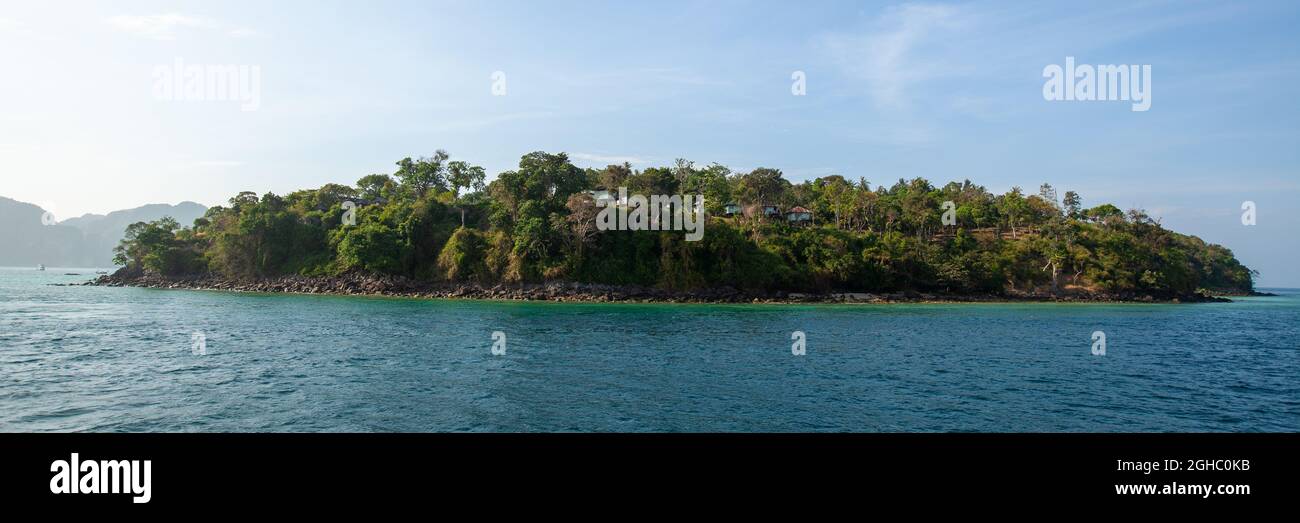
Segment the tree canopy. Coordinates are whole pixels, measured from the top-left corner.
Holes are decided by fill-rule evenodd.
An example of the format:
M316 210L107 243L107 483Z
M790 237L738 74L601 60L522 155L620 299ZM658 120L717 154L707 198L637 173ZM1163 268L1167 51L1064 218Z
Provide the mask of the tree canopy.
M1089 208L1074 190L1056 202L1056 188L1046 183L1030 196L1017 187L997 195L968 180L938 186L921 177L875 186L864 177L826 176L798 183L787 180L779 169L760 167L744 173L678 159L673 166L637 170L626 164L591 170L575 167L564 153L531 152L487 185L484 169L455 159L440 149L431 157L398 160L395 173L365 175L353 186L334 184L280 195L242 192L185 228L171 219L130 225L114 261L137 270L168 275L215 273L234 278L261 278L287 274L327 275L354 271L398 275L429 281L471 281L485 283L559 280L656 286L678 290L728 286L750 290L1014 292L1078 290L1180 296L1200 291L1251 291L1254 275L1224 247L1167 230L1141 210L1125 212L1105 202ZM595 206L589 190L622 188L641 194L704 194L707 217L703 241L687 242L680 231L598 231L594 226ZM797 205L811 210L813 224L801 225L759 214L724 215L724 205L735 202L742 207L777 205L784 211ZM943 221L944 202L952 202L953 222ZM355 220L344 220L351 200Z

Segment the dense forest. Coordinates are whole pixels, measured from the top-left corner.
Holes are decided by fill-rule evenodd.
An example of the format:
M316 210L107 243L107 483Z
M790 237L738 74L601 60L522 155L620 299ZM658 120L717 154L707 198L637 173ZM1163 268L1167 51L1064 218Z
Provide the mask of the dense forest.
M352 186L333 184L283 195L242 192L185 227L171 219L130 225L114 259L129 272L167 276L215 274L230 278L257 279L292 274L324 276L358 271L432 282L503 283L562 281L651 286L674 290L727 287L757 291L864 292L911 290L956 293L1093 293L1170 296L1251 291L1254 274L1223 247L1165 229L1141 210L1123 211L1108 203L1087 207L1073 190L1057 198L1056 189L1044 183L1034 195L1017 188L998 196L967 180L939 186L920 178L883 185L833 175L793 184L778 169L760 168L738 174L717 163L702 167L681 159L672 166L635 170L627 164L589 170L574 166L565 154L530 153L486 186L484 169L437 152L431 157L399 160L395 173L365 175ZM636 194L703 194L707 218L702 241L686 241L681 231L600 231L595 225L597 189L616 191L621 186ZM801 214L784 214L799 206Z

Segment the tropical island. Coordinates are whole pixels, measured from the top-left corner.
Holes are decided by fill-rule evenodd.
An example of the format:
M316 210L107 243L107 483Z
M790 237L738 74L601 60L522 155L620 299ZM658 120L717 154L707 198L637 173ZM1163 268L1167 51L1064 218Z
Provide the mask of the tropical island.
M130 224L113 260L123 268L90 284L251 291L556 300L749 302L754 301L1081 300L1102 301L1203 301L1253 293L1254 272L1241 264L1227 248L1166 229L1142 210L1123 211L1109 203L1086 207L1081 195L1043 184L1035 195L1017 188L998 196L967 180L936 186L921 177L884 186L834 175L791 184L777 168L758 168L739 174L718 163L702 166L680 159L672 166L636 170L626 164L597 169L576 167L564 153L533 152L487 185L485 170L438 151L431 157L398 160L395 173L365 175L353 186L333 184L283 195L242 192L185 227L172 218ZM706 233L700 241L687 241L680 231L601 231L594 222L602 207L622 204L612 196L621 187L634 194L702 194Z

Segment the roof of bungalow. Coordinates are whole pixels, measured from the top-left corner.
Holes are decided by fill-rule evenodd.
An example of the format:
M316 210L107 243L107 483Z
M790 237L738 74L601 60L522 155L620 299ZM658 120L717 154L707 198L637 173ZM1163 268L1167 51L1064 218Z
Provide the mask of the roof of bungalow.
M801 206L796 206L792 208L786 213L811 213L811 211Z

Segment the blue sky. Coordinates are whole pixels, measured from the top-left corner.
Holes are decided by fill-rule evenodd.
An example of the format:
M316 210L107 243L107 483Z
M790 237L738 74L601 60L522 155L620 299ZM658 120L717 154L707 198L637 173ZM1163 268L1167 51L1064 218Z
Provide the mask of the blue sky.
M10 2L0 12L0 195L44 205L62 218L153 203L192 200L213 206L241 190L284 192L394 170L393 161L442 149L496 173L510 168L529 150L564 151L583 167L628 161L639 167L668 164L678 157L745 170L761 165L780 168L794 181L835 173L883 184L920 175L938 183L968 178L999 192L1016 185L1032 191L1042 182L1081 193L1086 203L1145 208L1171 228L1229 246L1247 265L1262 271L1261 285L1300 286L1297 198L1300 194L1300 36L1300 6L1293 2L990 2L956 3L832 2L483 2ZM1148 112L1131 112L1128 102L1064 102L1043 100L1043 68L1068 56L1081 64L1151 64L1153 102ZM188 64L255 65L261 74L259 110L241 111L238 102L177 102L155 98L153 69L179 59ZM1258 204L1258 226L1240 225L1241 204L1248 199ZM791 95L792 72L806 73L807 95ZM493 97L491 74L505 72L507 95Z

